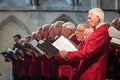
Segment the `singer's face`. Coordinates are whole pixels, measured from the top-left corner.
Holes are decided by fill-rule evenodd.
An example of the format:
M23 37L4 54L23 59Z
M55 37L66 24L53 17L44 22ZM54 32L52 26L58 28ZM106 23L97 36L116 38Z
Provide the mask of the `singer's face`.
M79 25L76 30L76 37L78 41L82 41L84 39L84 35L85 27L83 25Z

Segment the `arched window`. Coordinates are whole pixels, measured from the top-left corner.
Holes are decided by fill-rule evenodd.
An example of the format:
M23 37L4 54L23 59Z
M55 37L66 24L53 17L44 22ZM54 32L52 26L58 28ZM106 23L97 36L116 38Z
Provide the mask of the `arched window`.
M76 24L68 15L64 14L61 15L54 20L53 23L56 21L57 21L61 20L59 21L69 22L67 21L73 22L76 26Z

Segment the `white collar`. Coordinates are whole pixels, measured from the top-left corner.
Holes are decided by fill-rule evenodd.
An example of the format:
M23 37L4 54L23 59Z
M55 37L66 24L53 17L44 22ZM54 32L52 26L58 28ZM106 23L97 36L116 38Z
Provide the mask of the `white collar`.
M69 38L70 40L71 38L72 37L76 34L74 33L70 35Z
M99 27L104 24L106 23L102 23L98 25L97 25L95 29L99 28Z

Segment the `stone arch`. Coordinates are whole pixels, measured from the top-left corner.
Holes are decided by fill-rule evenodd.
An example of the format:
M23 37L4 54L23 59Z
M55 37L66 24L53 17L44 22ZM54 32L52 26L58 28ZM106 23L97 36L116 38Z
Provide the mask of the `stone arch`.
M14 16L11 16L5 19L5 20L1 22L0 27L0 39L1 37L0 41L0 45L2 45L0 48L0 50L7 50L8 47L12 47L14 42L13 39L13 35L17 34L21 34L23 39L25 36L30 34L30 33L26 26L18 19Z
M20 34L24 37L29 34L30 34L29 30L27 28L22 22L22 21L19 20L19 19L12 15L13 16L11 16L7 18L3 21L0 23L0 51L7 51L8 48L12 48L14 43L13 38L13 34L14 36L17 32L18 33ZM0 57L0 65L1 63L0 68L0 74L2 74L2 76L0 76L0 80L9 80L10 74L9 74L12 68L12 67L11 63L6 63L4 60L4 58L1 54Z
M22 36L23 37L24 37L29 34L30 34L29 30L27 28L19 19L12 15L13 16L11 16L7 18L3 21L0 23L0 39L1 37L0 41L0 45L2 45L0 48L0 50L5 50L9 47L12 47L13 43L13 38L12 40L13 34L14 36L17 32L17 34L21 34ZM8 44L5 43L8 42Z
M12 15L13 16L10 16L4 20L4 21L0 23L0 31L4 26L5 25L9 22L12 21L16 22L19 26L20 27L28 34L30 34L30 32L26 26L22 23L23 22L19 20L19 19Z
M75 23L73 24L77 25L68 15L64 14L61 15L54 20L53 23L56 21L61 20L67 22L69 21Z

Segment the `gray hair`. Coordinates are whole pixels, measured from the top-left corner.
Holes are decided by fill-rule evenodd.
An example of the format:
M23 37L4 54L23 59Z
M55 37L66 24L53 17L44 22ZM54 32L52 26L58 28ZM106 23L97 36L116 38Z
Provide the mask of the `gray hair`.
M64 21L56 21L54 24L54 28L58 27L62 27L62 26L64 23Z
M76 27L75 26L72 22L67 22L63 24L62 27L66 26L67 29L69 29L73 31L75 31Z
M90 10L89 9L89 13L93 12L93 14L97 16L103 21L104 21L104 11L102 9L98 8L94 8Z
M42 30L47 29L45 30L49 30L50 24L45 24L42 26Z

